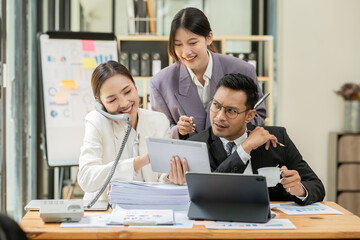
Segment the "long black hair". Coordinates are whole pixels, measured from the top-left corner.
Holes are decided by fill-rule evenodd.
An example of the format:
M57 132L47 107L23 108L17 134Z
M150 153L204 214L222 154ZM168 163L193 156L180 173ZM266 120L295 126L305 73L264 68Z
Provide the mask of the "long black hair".
M177 62L179 61L179 58L176 56L174 43L176 31L181 27L193 33L204 37L208 37L212 31L208 20L204 13L200 10L196 8L190 7L189 8L185 8L179 11L174 17L171 24L169 39L168 51L170 56ZM213 52L218 52L212 42L207 48Z

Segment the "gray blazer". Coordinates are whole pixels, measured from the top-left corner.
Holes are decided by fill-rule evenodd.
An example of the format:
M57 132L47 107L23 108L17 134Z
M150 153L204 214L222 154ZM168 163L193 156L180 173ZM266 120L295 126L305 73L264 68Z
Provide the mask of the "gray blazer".
M170 122L171 132L172 138L181 138L185 139L190 136L181 136L178 132L177 123L181 115L193 116L196 130L192 135L202 131L206 128L210 126L209 111L205 111L204 107L198 94L196 86L193 82L185 65L181 61L179 65L175 63L163 69L150 80L150 98L152 110L159 111L165 114ZM212 75L210 83L210 99L214 97L216 85L225 74L234 73L241 73L253 79L258 88L259 96L262 97L263 95L258 83L256 72L254 67L246 62L237 58L223 54L211 53L213 58L213 64ZM263 102L257 109L256 115L252 122L255 125L262 125L266 116L266 110Z

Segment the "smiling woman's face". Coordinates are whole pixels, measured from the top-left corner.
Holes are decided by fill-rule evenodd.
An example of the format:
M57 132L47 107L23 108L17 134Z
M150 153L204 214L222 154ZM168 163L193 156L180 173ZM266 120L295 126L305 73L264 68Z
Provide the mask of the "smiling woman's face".
M106 110L111 114L121 114L126 113L130 114L131 122L133 128L136 128L137 122L137 113L139 106L139 98L136 87L132 81L127 77L123 75L117 74L105 80L100 89L100 99Z
M174 45L174 49L177 57L189 68L196 74L205 72L207 66L209 61L208 47L212 42L212 33L209 34L209 37L204 37L200 35L195 34L188 30L183 28L179 28L175 34Z

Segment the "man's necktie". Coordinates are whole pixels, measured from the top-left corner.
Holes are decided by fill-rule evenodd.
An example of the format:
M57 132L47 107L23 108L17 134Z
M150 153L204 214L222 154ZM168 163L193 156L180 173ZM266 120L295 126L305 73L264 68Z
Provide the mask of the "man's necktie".
M226 145L226 150L227 156L230 156L232 152L232 150L235 145L235 143L233 142L228 142Z

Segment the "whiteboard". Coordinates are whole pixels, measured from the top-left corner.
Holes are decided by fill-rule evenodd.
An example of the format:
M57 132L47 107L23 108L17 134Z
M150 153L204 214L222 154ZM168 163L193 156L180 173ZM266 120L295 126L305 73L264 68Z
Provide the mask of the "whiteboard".
M94 99L91 87L91 76L94 69L101 63L110 60L118 61L118 48L116 38L113 34L101 33L57 32L47 32L49 33L39 35L40 57L40 64L43 112L44 116L45 130L45 149L48 165L53 167L58 166L69 166L78 165L79 158L85 130L85 118L86 114L94 109Z

